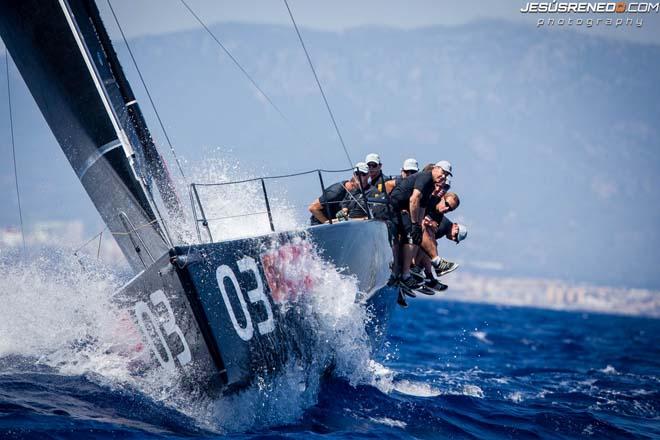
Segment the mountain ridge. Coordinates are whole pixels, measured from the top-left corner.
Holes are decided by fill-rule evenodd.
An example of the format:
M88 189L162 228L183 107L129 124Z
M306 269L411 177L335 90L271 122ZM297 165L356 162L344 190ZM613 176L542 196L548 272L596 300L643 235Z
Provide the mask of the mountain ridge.
M660 46L609 39L573 31L557 32L492 20L457 26L437 26L411 30L356 28L337 33L301 30L354 161L371 151L380 151L387 172L395 174L404 158L415 155L423 163L448 158L457 169L454 187L463 201L454 217L470 225L470 239L457 247L442 246L448 257L501 263L501 272L650 288L660 288L660 277L655 268L660 255L660 237L656 230L660 219L657 195L660 148L658 131L660 87L653 78L660 77ZM294 128L287 126L210 39L199 30L156 37L140 37L129 41L178 151L193 167L201 162L200 149L220 145L251 174L270 174L314 168L343 168L347 165L294 32L283 25L214 24L211 28L290 119ZM121 40L114 43L157 140L163 139ZM78 204L86 211L90 204L79 202L83 190L75 188L60 206L28 201L27 211L66 216ZM35 112L24 95L16 102L31 115L18 132L25 140L34 130ZM43 187L49 187L42 177L51 162L69 166L49 151L32 177ZM77 181L68 169L57 180L57 199ZM288 192L298 206L317 195L312 192ZM0 167L1 187L8 188L11 169ZM43 133L32 143L45 145L55 140ZM0 218L1 223L13 223L9 209ZM12 206L11 196L2 193L4 206ZM112 37L117 37L115 27L106 22ZM95 222L93 213L87 215L86 223Z

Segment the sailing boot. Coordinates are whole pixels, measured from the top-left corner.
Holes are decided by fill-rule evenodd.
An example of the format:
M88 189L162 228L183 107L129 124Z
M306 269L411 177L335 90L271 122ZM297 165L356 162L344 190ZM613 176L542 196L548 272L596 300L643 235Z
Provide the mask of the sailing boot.
M424 269L419 266L415 266L411 268L411 275L417 279L417 281L423 281L425 277L424 273Z
M399 284L406 295L413 297L416 297L414 290L420 287L421 283L416 280L413 276L409 276L408 278L400 280Z
M440 282L437 279L433 278L432 279L428 279L424 281L424 286L431 289L442 292L448 289L447 285Z
M391 274L387 282L387 286L390 287L396 285L399 281L399 275L397 274L391 273Z
M445 275L454 271L459 267L459 264L441 258L438 264L434 265L435 272L438 277Z
M408 304L405 298L405 296L402 292L402 289L399 289L398 293L397 304L403 308L407 308L408 306Z

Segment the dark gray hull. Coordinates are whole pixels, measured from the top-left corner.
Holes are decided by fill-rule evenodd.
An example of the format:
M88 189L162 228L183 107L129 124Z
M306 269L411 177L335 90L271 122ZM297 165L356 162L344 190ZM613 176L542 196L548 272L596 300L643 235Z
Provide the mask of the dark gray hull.
M313 321L305 308L306 295L314 295L313 281L316 274L305 271L318 270L318 263L342 269L344 274L356 277L359 291L354 301L363 302L369 311L366 326L373 343L377 345L385 334L389 315L396 301L397 289L385 287L388 276L391 253L385 224L375 221L357 221L312 227L308 229L224 242L174 248L129 283L116 297L131 310L149 353L144 356L149 367L180 371L189 379L191 386L222 391L231 390L249 385L255 376L276 373L292 356L304 361L312 357L315 343ZM321 270L333 270L326 266Z
M302 230L218 243L169 248L177 242L176 231L169 230L160 212L165 208L172 218L181 218L181 209L171 179L150 135L93 0L0 0L0 33L35 100L70 163L133 270L140 273L115 297L129 309L145 343L136 343L135 351L143 354L135 370L157 367L173 372L180 370L193 386L213 384L213 389L228 390L249 384L257 374L274 374L291 358L309 359L312 355L315 329L306 303L315 298L314 283L318 282L315 272L332 274L335 266L356 279L358 293L349 301L365 302L373 312L368 324L374 336L383 334L389 308L395 302L396 292L384 288L391 254L385 224L373 221L323 225Z

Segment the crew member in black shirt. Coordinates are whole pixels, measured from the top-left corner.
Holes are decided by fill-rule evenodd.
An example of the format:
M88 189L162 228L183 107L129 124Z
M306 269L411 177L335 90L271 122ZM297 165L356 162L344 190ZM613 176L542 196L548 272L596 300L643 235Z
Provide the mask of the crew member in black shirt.
M370 207L367 203L373 192L373 187L370 187L367 182L369 174L360 172L359 177L361 180L361 186L347 192L345 197L341 204L341 211L337 213L337 219L341 217L345 219L358 220L368 219L370 215L369 211Z
M419 266L424 267L428 279L434 280L431 269L434 268L437 275L440 276L448 273L456 269L459 265L440 258L437 252L437 240L444 235L457 243L467 235L467 230L464 226L460 225L465 234L459 234L459 225L448 221L444 215L457 209L460 204L460 200L456 194L451 192L439 196L434 194L430 198L428 211L423 221L423 236L420 248L415 258L415 263Z
M446 165L440 161L430 171L416 173L404 179L392 189L390 196L392 207L394 211L394 222L396 223L402 246L400 266L401 274L401 282L406 286L412 288L417 287L417 283L410 277L410 266L417 247L422 241L422 230L421 223L430 198L435 189L436 185L440 186L444 183L447 175L451 175L451 171L446 169ZM394 273L396 274L399 268L395 264Z
M335 218L337 212L341 210L341 203L344 199L348 191L352 191L360 188L360 179L362 179L363 185L366 184L366 176L368 172L368 168L364 162L358 162L355 167L355 171L353 176L350 180L343 182L338 182L326 188L324 193L319 196L309 207L308 209L312 215L310 218L310 225L316 225L326 223L330 223L330 219L325 214L329 214L331 219Z
M441 276L454 271L459 267L459 264L442 259L440 259L440 263L436 268L431 262L430 258L424 251L420 249L415 258L415 260L420 276L422 268L425 276L424 285L427 287L438 290L445 290L446 286L438 281L437 276ZM435 229L424 227L424 234L423 243L428 239L433 241L435 247L437 245L436 241L445 236L449 240L459 243L467 237L467 228L465 225L453 222L445 216L439 224L434 223ZM424 223L429 222L429 217L425 217ZM432 273L435 269L435 275Z
M426 214L426 218L433 221L439 225L443 220L445 214L453 211L458 208L460 204L460 200L457 194L453 192L447 192L439 195L437 194L432 194L428 204L429 208Z

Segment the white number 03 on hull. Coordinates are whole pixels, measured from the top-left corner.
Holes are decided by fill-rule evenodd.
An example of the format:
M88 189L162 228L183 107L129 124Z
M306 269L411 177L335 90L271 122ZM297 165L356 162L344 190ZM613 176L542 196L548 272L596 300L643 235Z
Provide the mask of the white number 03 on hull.
M166 337L175 334L184 349L175 356L181 366L188 364L192 359L191 352L183 333L176 323L175 317L170 304L163 290L160 289L150 294L150 302L155 309L161 304L165 307L166 313L165 320L163 321L157 318L149 305L143 301L136 303L134 309L138 324L143 335L159 363L165 370L172 371L176 369L172 351L167 341ZM159 339L159 344L164 352L165 356L163 356L158 348L155 338ZM145 317L149 320L153 333L149 331Z
M254 332L254 328L251 317L244 298L238 281L234 273L230 267L226 265L220 265L216 271L216 277L224 303L235 331L242 340L247 341L252 339ZM258 323L257 327L261 335L272 332L275 328L272 309L269 301L263 289L263 283L256 263L253 258L247 256L237 261L237 265L241 273L251 272L256 280L256 288L248 291L247 293L249 301L253 304L262 303L265 308L267 316L266 320ZM224 282L226 278L230 280L237 294L238 298L245 320L245 326L241 327L237 320L235 312L232 306Z
M146 341L159 364L167 371L172 371L176 370L175 358L182 367L191 362L192 358L191 351L183 333L177 324L176 319L169 301L163 290L159 289L150 294L150 304L144 301L140 301L135 304L134 309L138 325ZM254 325L245 299L239 283L233 270L228 265L220 265L215 272L219 289L230 319L237 334L243 341L250 341L254 334ZM241 274L251 273L256 283L257 288L247 291L247 299L253 304L261 303L266 311L266 319L256 324L259 333L263 335L271 332L275 329L275 322L271 305L265 291L258 267L254 259L247 256L235 262ZM229 280L233 286L244 317L245 325L241 326L238 321L225 284L225 280ZM172 346L167 342L174 334L180 342L181 351L174 356ZM165 309L164 316L156 314L154 310Z

